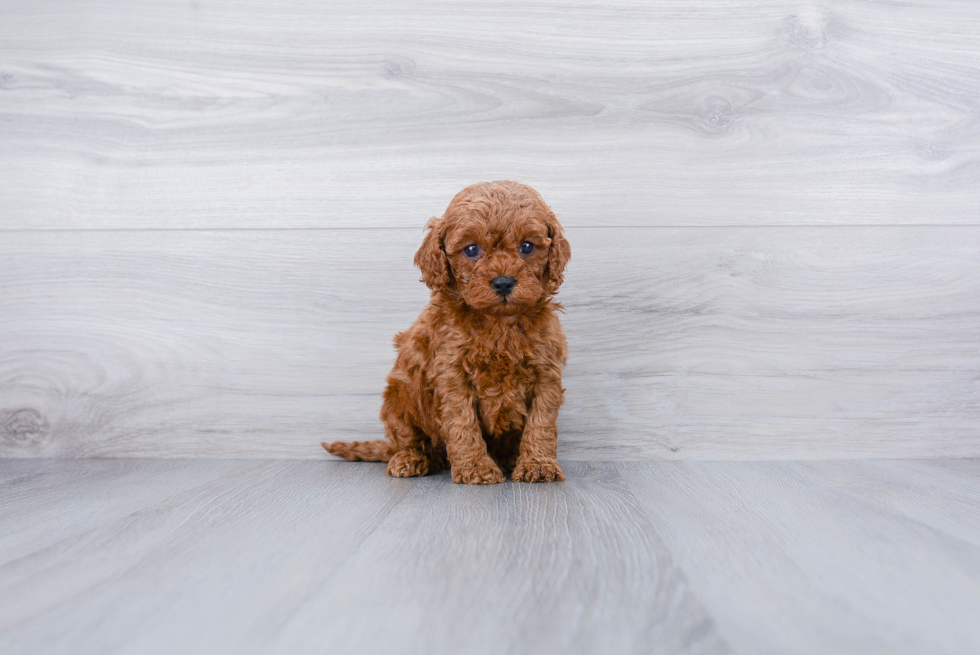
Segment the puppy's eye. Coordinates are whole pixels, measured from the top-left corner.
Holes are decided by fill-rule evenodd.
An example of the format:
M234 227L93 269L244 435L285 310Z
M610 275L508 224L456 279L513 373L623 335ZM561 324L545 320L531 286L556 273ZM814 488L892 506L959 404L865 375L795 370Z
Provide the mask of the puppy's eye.
M471 244L463 249L463 253L469 258L474 258L478 256L479 252L479 246L476 244Z
M523 254L531 254L535 248L534 244L528 241L524 241L520 247L520 252Z

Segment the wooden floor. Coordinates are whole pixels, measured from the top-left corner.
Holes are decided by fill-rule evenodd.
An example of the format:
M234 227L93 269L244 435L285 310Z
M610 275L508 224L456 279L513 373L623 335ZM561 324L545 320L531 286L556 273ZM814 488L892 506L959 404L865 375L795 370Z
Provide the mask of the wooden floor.
M749 653L964 653L980 651L980 460L566 463L567 483L470 487L452 484L447 475L411 480L387 478L381 465L302 461L190 460L0 460L0 651L9 655L135 653Z

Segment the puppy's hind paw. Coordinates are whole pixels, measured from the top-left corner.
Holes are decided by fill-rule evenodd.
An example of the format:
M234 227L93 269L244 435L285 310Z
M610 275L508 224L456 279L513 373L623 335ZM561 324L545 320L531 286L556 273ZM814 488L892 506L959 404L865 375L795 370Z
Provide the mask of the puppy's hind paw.
M512 474L512 479L516 482L527 482L531 483L542 482L565 481L565 475L556 460L519 460Z
M462 465L453 465L451 471L453 481L457 483L474 484L494 484L503 482L505 478L499 467L491 459L486 462L469 463Z
M391 457L387 467L387 474L392 477L417 477L426 476L429 472L429 459L420 453L412 450L404 450L396 453Z

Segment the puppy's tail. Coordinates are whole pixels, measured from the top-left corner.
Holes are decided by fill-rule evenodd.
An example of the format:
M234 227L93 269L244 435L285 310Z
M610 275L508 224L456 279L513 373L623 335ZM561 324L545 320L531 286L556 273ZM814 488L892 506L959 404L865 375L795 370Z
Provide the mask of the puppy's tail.
M331 454L342 457L349 461L363 461L388 462L392 454L391 444L384 440L363 442L345 442L339 441L331 443L321 442L321 446Z

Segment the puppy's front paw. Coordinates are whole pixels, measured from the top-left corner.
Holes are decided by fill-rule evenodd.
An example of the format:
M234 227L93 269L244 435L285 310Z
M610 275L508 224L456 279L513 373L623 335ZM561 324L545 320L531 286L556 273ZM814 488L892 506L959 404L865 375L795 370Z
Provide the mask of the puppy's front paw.
M503 482L504 478L503 474L498 466L489 457L487 460L478 462L459 465L453 465L451 471L453 481L457 483L474 484L494 484Z
M565 481L565 475L556 460L527 460L519 459L512 474L512 479L516 482L542 482Z

